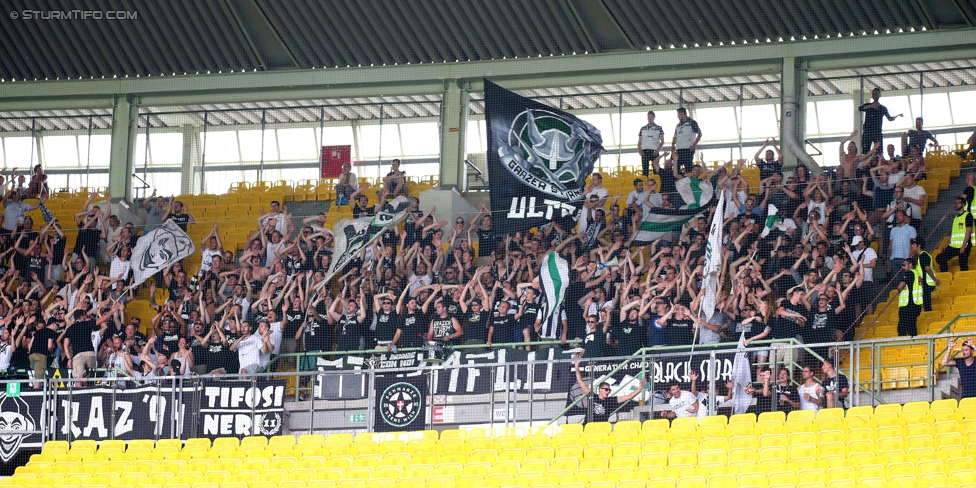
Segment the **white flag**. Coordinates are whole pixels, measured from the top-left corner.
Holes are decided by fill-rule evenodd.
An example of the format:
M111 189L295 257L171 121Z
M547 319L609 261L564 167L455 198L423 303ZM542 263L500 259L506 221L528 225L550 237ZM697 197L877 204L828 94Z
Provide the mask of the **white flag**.
M699 316L706 320L710 320L715 311L716 297L719 286L718 277L722 264L722 239L724 208L725 202L723 190L718 199L717 205L709 231L705 252L705 262L703 272L703 287L705 287L705 294L702 300Z
M168 220L159 227L139 238L131 256L131 267L133 274L133 283L130 288L142 284L145 280L175 263L192 254L196 251L193 241L173 220Z
M736 354L733 362L731 379L735 385L732 392L733 414L741 414L746 412L752 403L753 397L745 391L745 387L752 385L750 361L747 356L747 350L745 344L745 331L740 336Z

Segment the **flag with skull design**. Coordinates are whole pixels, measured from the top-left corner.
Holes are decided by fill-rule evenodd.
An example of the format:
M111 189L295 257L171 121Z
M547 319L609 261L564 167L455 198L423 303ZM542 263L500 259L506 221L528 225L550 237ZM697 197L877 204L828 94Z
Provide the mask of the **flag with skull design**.
M584 200L586 181L603 149L601 132L589 123L563 111L523 97L485 80L485 110L487 125L489 183L493 229L497 234L509 234L554 222L567 231L572 231Z
M152 276L195 252L195 247L191 238L172 220L167 220L164 224L140 238L132 252L131 258L133 277L131 288L139 285Z

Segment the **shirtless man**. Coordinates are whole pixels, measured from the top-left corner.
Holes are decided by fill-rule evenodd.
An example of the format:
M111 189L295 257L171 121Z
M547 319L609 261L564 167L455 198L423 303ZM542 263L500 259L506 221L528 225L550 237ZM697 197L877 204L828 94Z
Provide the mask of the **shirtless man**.
M856 129L848 136L841 140L839 148L839 161L844 173L838 175L840 179L851 179L855 178L856 171L858 164L873 156L873 152L859 155L856 144L852 139L860 133Z

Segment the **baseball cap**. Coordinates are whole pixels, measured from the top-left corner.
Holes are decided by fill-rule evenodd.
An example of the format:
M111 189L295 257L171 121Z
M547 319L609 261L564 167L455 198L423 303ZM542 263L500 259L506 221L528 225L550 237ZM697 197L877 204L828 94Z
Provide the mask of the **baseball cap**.
M851 245L854 246L855 246L863 241L863 240L862 236L855 236L852 238Z

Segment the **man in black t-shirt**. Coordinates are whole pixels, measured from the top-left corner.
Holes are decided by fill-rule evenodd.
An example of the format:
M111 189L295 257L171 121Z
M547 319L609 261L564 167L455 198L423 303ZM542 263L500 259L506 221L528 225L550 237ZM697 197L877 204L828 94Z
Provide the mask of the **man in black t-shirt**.
M666 340L668 346L687 346L691 345L694 339L694 329L695 323L691 316L690 310L686 306L676 304L672 306L672 310L664 323L664 333Z
M492 253L496 251L502 238L495 233L492 228L492 220L490 212L486 205L482 205L481 209L477 215L472 221L472 227L468 230L476 229L478 237L478 259L477 266L483 266L490 265ZM477 227L480 218L481 227Z
M802 287L795 287L789 293L789 299L782 299L776 311L774 320L772 320L772 339L789 339L798 337L799 328L806 325L809 321L808 315L809 311L805 303L805 293ZM793 354L791 349L777 348L775 343L772 347L773 354L770 359L774 364L785 364L792 369Z
M170 220L174 221L180 229L186 232L188 224L196 224L196 221L193 215L188 212L184 213L185 209L183 203L178 201L172 202L170 207L160 220L163 222Z
M498 303L498 310L490 321L486 345L491 348L492 343L507 343L512 342L516 332L517 322L513 315L509 314L510 302L503 300Z
M609 324L601 323L599 315L589 315L586 320L587 330L586 336L584 337L582 357L591 358L598 358L607 357L607 333L609 328Z
M800 399L797 385L794 385L791 380L791 374L789 370L785 368L781 368L778 373L778 379L774 389L775 400L777 403L776 409L787 414L792 411L800 408Z
M614 347L613 352L613 356L627 356L634 355L644 344L646 336L646 329L642 326L642 322L639 316L641 302L637 302L630 308L620 312L626 315L616 324L611 329L610 337Z
M836 407L847 408L846 400L850 391L848 378L836 371L833 361L829 358L825 358L822 367L822 371L826 376L822 383L826 398L825 408L834 408Z
M84 378L87 372L97 366L97 359L92 338L92 334L97 331L103 334L107 323L113 316L115 311L120 311L124 309L124 303L118 302L106 313L93 320L81 310L75 310L73 317L69 320L67 329L60 335L59 340L63 340L64 347L68 360L67 366L71 368L72 378ZM83 382L77 386L86 386Z
M48 366L52 361L52 357L56 347L57 334L54 329L50 328L40 321L37 321L35 330L31 339L29 353L30 367L33 369L35 382L32 384L32 388L37 389L41 387L40 379L44 377ZM63 319L65 311L62 308L54 313Z
M390 350L399 338L402 333L399 323L393 309L393 300L395 297L392 293L374 294L374 307L373 320L371 325L376 341L375 346L379 349L383 349ZM367 348L373 345L367 344Z
M427 314L423 313L419 306L417 297L407 296L405 299L406 311L402 312L402 308L398 305L397 309L398 313L397 319L398 323L398 327L401 331L400 339L394 344L399 348L418 348L424 345L424 337L427 331L430 320Z
M483 307L483 303L481 299L476 298L471 300L470 306L463 302L461 303L462 311L462 315L460 321L464 330L465 343L481 343L486 341L488 332L488 323L490 315Z
M599 384L597 394L589 397L588 407L589 411L587 416L589 421L596 422L607 422L613 413L619 406L633 399L645 389L647 381L641 378L638 388L625 396L610 397L612 389L609 383L604 381ZM575 363L575 372L578 385L584 395L591 395L592 391L587 383L583 378L579 366L579 362ZM584 423L588 423L585 418Z
M673 203L677 193L676 186L676 179L673 168L674 164L673 155L669 155L665 161L663 170L659 165L660 159L670 153L664 152L656 157L652 162L654 174L658 175L660 180L660 192L663 198Z
M525 289L520 301L518 310L514 317L519 323L519 327L523 332L522 337L519 341L530 342L535 334L535 326L540 310L540 306L538 292L535 288L529 287Z

